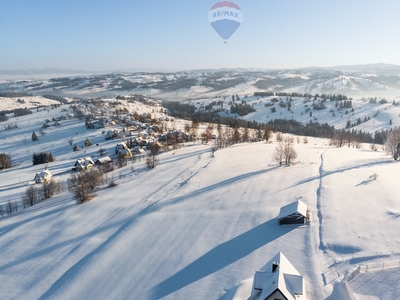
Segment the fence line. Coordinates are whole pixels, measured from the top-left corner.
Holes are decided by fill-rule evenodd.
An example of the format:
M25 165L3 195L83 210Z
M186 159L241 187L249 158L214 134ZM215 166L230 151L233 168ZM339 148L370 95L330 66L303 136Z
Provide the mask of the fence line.
M400 260L396 260L394 261L388 261L372 263L367 265L360 265L352 272L346 277L345 284L347 291L352 300L355 300L354 293L351 288L349 283L360 273L364 273L376 271L392 269L396 268L400 268Z

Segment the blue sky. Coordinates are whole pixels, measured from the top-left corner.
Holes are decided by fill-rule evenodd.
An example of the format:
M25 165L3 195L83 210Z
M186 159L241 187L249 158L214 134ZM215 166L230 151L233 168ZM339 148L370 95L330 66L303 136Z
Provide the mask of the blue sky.
M312 66L329 66L385 62L400 65L400 0L377 1L373 0L246 0L234 0L243 10L243 23L226 45L209 24L208 11L218 1L132 0L0 0L0 70L40 68L63 68L96 71L119 69L142 70L182 70L208 68L288 68Z

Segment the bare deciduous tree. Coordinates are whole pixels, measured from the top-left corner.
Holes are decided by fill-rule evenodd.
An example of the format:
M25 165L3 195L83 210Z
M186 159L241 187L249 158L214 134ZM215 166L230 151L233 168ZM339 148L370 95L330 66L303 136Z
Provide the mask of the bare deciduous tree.
M377 151L378 148L376 144L372 143L371 145L370 143L370 149L373 151Z
M94 198L93 190L103 181L101 173L95 169L91 169L84 172L80 172L71 174L71 176L68 181L69 190L73 193L77 202L82 203L86 202Z
M12 161L10 155L9 155L5 153L0 153L0 170L5 169L7 169L12 167Z
M236 126L233 133L233 141L235 144L240 142L241 136L239 129Z
M8 201L6 204L6 211L8 215L10 215L18 211L18 205L17 201Z
M147 158L146 159L146 164L148 168L153 169L155 168L159 161L156 155L158 151L150 151L150 152Z
M48 181L44 181L41 190L41 192L43 199L47 199L52 198L55 193L59 193L61 189L61 184L57 182L53 179L52 179Z
M344 146L344 141L345 143L347 133L343 130L342 131L334 135L335 136L331 139L330 144L331 145L335 147L340 148Z
M388 135L386 142L385 140L385 145L386 151L387 153L392 155L393 156L397 151L397 147L400 142L400 128L395 128L395 129L391 131Z
M283 157L284 157L283 155L284 151L282 142L280 142L277 147L276 147L272 157L273 159L274 160L280 164L278 165L282 165Z
M249 140L250 135L248 126L246 125L244 128L242 137L243 141L244 142L248 142Z
M273 154L273 159L279 163L280 166L284 161L285 165L290 165L290 164L297 156L297 154L293 146L293 138L285 138L283 141L279 142L278 146L276 148L274 153Z
M281 142L283 140L283 136L281 132L277 132L276 136L276 140L277 142Z
M272 133L270 126L266 125L268 126L265 126L264 130L264 134L263 137L266 141L267 143L271 137Z
M94 168L90 169L85 172L85 179L89 186L91 191L93 191L95 188L104 183L104 179L103 176L100 171Z
M32 206L39 202L39 197L37 189L33 186L29 186L26 190L24 194L22 196L22 202L24 207L31 206Z

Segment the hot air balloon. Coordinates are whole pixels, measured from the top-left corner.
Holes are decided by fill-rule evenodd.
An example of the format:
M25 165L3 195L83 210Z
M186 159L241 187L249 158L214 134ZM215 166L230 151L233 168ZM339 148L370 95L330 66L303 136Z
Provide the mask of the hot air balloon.
M243 18L243 14L239 6L232 2L227 1L219 2L212 6L209 12L209 20L210 24L213 28L221 37L226 44L227 41L239 27L241 25Z

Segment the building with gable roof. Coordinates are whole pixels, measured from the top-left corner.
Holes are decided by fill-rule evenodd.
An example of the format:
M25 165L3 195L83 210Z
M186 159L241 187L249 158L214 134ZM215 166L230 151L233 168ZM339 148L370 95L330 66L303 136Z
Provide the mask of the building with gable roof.
M46 170L39 172L35 174L34 181L37 183L42 183L48 181L50 181L52 179L52 175L48 169L44 169Z
M307 205L303 202L299 200L296 201L285 206L281 208L278 218L279 222L280 225L287 224L304 224L307 220Z
M89 169L93 167L94 165L94 163L91 157L83 157L85 158L78 159L75 164L74 167L75 170L77 171L81 171Z
M272 258L263 268L255 273L251 295L247 300L306 300L305 282L304 278L295 268L283 254L284 253L280 252Z

